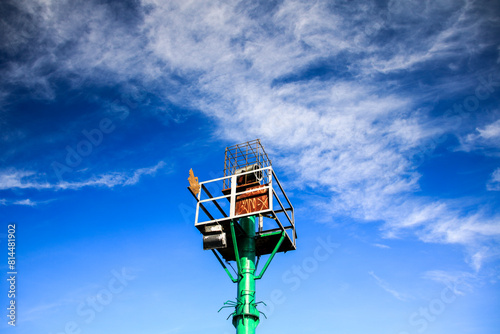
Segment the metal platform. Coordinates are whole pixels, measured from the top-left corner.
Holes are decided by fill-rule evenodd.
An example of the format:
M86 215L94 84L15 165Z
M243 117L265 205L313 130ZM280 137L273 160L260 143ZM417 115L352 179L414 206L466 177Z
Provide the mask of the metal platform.
M209 232L212 226L221 225L223 233L226 233L226 238L227 246L223 248L218 248L217 250L222 257L227 261L234 261L235 259L234 245L231 236L231 229L230 227L231 219L223 219L214 224L214 223L203 224L203 223L196 225L199 231L204 235L208 235L212 232ZM281 236L282 231L280 228L273 231L268 231L256 232L256 256L260 256L272 253L275 246L278 242ZM287 234L280 247L277 252L285 252L297 249L296 248L295 244L292 240L288 234ZM244 233L238 223L235 223L235 231L238 236ZM291 230L290 226L287 230Z
M196 194L188 188L197 201L195 226L204 236L213 235L215 230L225 233L225 246L216 249L226 261L235 260L234 246L232 240L231 221L235 222L235 234L244 233L237 222L244 217L254 216L259 219L258 230L256 234L256 255L259 256L272 253L284 231L286 235L277 252L286 252L296 249L296 236L294 214L294 210L271 166L261 168L255 168L245 172L241 172L215 179L198 183L201 190ZM256 172L263 177L253 183L242 186L238 183L238 178L244 177L248 174L256 175ZM222 196L214 197L209 190L222 192ZM248 208L240 209L243 205ZM232 166L232 170L239 166ZM259 200L260 206L255 203ZM229 201L229 210L226 209Z

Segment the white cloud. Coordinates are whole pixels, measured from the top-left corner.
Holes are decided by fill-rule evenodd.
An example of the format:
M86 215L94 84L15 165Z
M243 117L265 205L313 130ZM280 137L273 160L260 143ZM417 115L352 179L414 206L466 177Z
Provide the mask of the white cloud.
M18 200L13 202L13 204L18 205L30 206L34 206L38 204L37 203L32 201L29 199L25 199L23 200Z
M482 247L482 248L478 250L471 255L470 257L470 261L471 265L476 271L476 272L480 270L482 265L485 261L490 255L490 253L488 247Z
M138 169L130 173L117 173L119 172L98 175L83 181L78 181L53 183L49 183L44 181L40 181L41 176L32 171L19 171L14 169L6 170L0 172L0 190L11 189L36 189L40 190L47 189L53 190L68 189L79 189L85 187L105 187L112 188L116 186L122 186L133 185L139 182L140 178L144 175L154 175L157 171L165 166L165 162L161 161L152 167ZM34 203L29 200L19 201L13 204L19 204L30 205L27 203Z
M492 191L500 191L500 168L497 168L492 174L490 179L487 184L487 190Z
M380 217L385 221L384 230L387 237L394 238L409 232L414 232L422 241L426 242L452 244L460 244L468 247L469 257L475 256L473 255L481 251L482 257L476 257L476 261L468 261L474 269L479 269L483 263L483 260L488 258L495 253L493 249L484 249L481 245L489 240L497 240L500 236L500 227L497 216L490 216L482 212L466 214L459 208L455 208L449 203L437 203L422 201L419 203L414 200L410 199L402 205L395 204L391 209L385 209L378 212L378 217ZM460 200L455 205L461 206Z
M496 150L500 149L500 120L496 120L496 121L486 125L481 128L476 128L475 132L469 134L462 138L461 139L461 145L460 149L464 151L468 152L476 150L486 150L492 148ZM495 150L494 154L499 154Z
M416 29L409 28L408 40L413 42L405 45L401 42L386 46L393 57L386 58L381 54L376 54L364 60L366 69L379 71L384 73L412 69L426 62L454 58L458 50L463 50L464 53L479 52L476 40L480 39L481 32L480 19L474 12L473 2L467 1L462 3L442 2L400 1L389 1L388 7L389 15L387 24L389 29L400 30L404 27L412 27ZM443 22L441 29L428 34L427 37L421 36L432 29L429 25L433 22ZM447 65L453 68L453 62ZM480 48L486 46L481 44Z
M206 84L225 83L241 78L268 86L272 80L305 68L318 61L335 58L345 52L354 55L357 61L347 65L355 75L358 70L365 73L365 78L374 73L407 70L420 63L431 60L440 60L461 56L466 49L480 50L488 45L478 43L481 18L476 16L474 8L469 2L437 6L433 3L424 4L419 14L408 19L408 10L402 10L392 1L388 13L382 13L369 2L347 9L341 6L333 7L327 1L285 1L274 7L270 4L259 6L243 6L239 3L191 1L164 1L144 0L128 17L126 24L105 5L97 6L90 2L40 1L19 1L18 6L31 17L30 24L18 27L6 24L4 28L13 30L33 27L35 31L25 31L21 34L6 34L10 40L5 46L12 53L19 52L30 43L39 55L32 62L11 64L6 80L32 87L42 96L52 97L50 79L73 72L81 78L92 78L104 83L111 80L124 81L128 78L138 78L157 86L159 81L168 82L163 93L174 100L178 99L181 87L168 77L173 73L188 77L194 75L203 91ZM382 25L385 30L399 32L384 43L375 41L375 34L380 33ZM22 37L35 33L41 45ZM372 25L374 18L382 22L382 17L387 17L373 32ZM47 75L44 68L57 66L57 70ZM435 22L440 22L441 28L436 30ZM81 84L82 80L76 78L74 84ZM175 93L171 91L172 85L176 87ZM343 11L349 11L348 19Z
M328 2L284 1L275 8L244 7L232 2L168 1L145 0L138 12L136 21L125 24L107 12L106 6L95 7L91 2L77 3L48 1L22 2L24 9L32 13L43 44L35 45L41 53L33 62L13 63L4 77L6 82L23 84L46 97L51 97L51 79L72 74L75 87L89 79L103 85L137 79L147 90L182 106L197 109L217 120L219 135L233 142L242 142L259 137L270 152L278 154L277 167L288 170L298 186L322 187L328 189L330 198L325 205L332 214L346 214L358 219L384 221L387 235L396 236L405 231L414 231L425 242L473 244L484 238L499 238L497 219L479 213L465 214L446 201L417 197L420 176L413 161L414 154L432 152L433 146L428 144L445 131L417 106L423 97L409 93L400 93L398 79L376 79L380 73L396 75L404 71L408 73L432 61L446 66L463 59L465 52L478 52L489 45L482 37L481 23L472 1L446 2L390 1L388 12L381 13L369 2L353 8L348 17L343 14L342 6L331 7ZM143 169L130 173L109 173L78 182L46 183L34 172L11 170L0 173L0 189L21 188L44 189L76 189L87 186L111 187L136 183L142 175L148 175L152 169ZM480 129L469 138L470 144L497 142L499 122ZM332 78L327 80L306 75L317 66L331 66ZM447 98L448 88L464 85L452 78L442 80L441 99ZM46 76L44 70L52 67L58 69ZM375 26L366 26L374 20L384 22ZM188 84L179 84L175 77L182 77ZM28 43L20 37L15 47Z
M384 249L390 249L391 247L387 245L383 244L382 244L377 243L373 244L373 246Z
M497 121L491 124L489 124L482 129L477 129L478 133L479 131L479 136L487 140L500 140L500 120L497 120Z
M478 278L476 274L467 272L459 271L430 270L424 273L423 278L431 280L445 285L454 291L455 294L459 295L463 295L472 291L474 286L474 282L476 282Z
M377 284L378 285L384 290L393 296L397 299L402 301L406 301L409 297L404 294L403 294L395 290L386 282L374 274L374 272L370 271L369 274L371 276L376 280Z
M148 168L143 168L135 170L133 173L115 173L103 174L89 179L81 182L61 182L56 185L57 189L78 189L83 187L92 186L101 186L105 187L112 188L116 186L124 186L133 185L139 182L140 178L144 175L154 175L157 171L165 166L165 162L161 161L156 165Z
M47 189L53 186L46 182L39 182L33 180L36 175L36 173L32 171L21 171L13 169L9 169L1 172L0 175L0 190L19 188L22 189L27 189L31 188L40 189Z

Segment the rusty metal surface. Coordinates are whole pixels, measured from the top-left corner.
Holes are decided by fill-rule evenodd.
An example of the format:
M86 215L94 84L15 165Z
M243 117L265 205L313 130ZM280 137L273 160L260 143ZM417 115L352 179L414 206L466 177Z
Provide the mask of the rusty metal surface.
M248 190L257 189L251 192L236 196L236 207L235 211L236 215L247 214L263 210L269 209L269 193L267 188L259 189L264 187L267 185L257 185L246 189Z
M258 139L227 147L225 151L224 176L234 175L239 170L252 165L256 165L261 168L273 165L272 164L259 139ZM231 186L225 180L223 189L229 188ZM265 178L266 174L261 176Z
M189 176L188 180L190 185L189 188L194 195L196 195L199 193L200 189L200 185L197 177L194 176L194 173L192 169L191 168L189 172Z

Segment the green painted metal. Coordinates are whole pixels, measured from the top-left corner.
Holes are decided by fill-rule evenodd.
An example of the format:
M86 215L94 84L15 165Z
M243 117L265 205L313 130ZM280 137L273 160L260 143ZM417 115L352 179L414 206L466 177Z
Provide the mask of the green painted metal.
M235 253L235 257L237 265L239 276L241 272L240 259L239 254L239 250L237 244L237 239L234 227L234 223L232 220L230 225L231 229L231 233L233 244L234 249Z
M255 334L256 327L258 326L260 313L257 308L257 303L255 297L256 292L255 281L263 276L286 236L286 231L278 231L269 233L262 236L281 234L280 238L261 271L259 275L255 276L256 268L256 234L255 230L256 220L255 216L251 216L239 219L239 235L236 234L235 226L235 222L232 221L230 225L233 244L238 271L238 279L233 278L233 277L216 252L213 251L218 260L230 278L234 283L238 283L236 302L232 301L226 301L219 311L228 307L234 307L235 311L229 316L233 315L232 323L236 329L236 334Z
M266 237L268 236L281 234L284 232L280 230L278 231L270 232L268 233L260 234L260 237Z
M237 293L237 302L232 322L236 329L238 334L254 334L256 328L259 323L259 312L256 307L255 290L255 216L240 218L239 223L242 228L243 232L239 239L239 245L236 244L236 237L233 224L231 225L233 237L236 259L239 264L238 271L239 272Z
M234 278L233 277L225 265L220 258L216 251L212 249L212 251L226 272L233 283L236 283L238 280Z
M286 232L284 231L280 234L282 234L278 242L273 251L266 262L261 272L258 276L255 277L256 281L257 279L261 279L271 262L281 245L286 235Z

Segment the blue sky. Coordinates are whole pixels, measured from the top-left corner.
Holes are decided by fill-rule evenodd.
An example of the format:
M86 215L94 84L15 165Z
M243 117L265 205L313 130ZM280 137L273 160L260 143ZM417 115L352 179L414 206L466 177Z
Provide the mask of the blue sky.
M1 333L15 333L234 333L227 311L216 312L226 300L234 300L236 289L210 252L202 251L201 236L194 226L194 201L186 189L189 168L203 181L222 175L225 146L260 138L296 209L297 251L277 255L257 289L257 299L268 303L257 332L262 333L461 333L487 334L498 333L500 241L500 5L495 1L240 1L95 1L9 0L0 2L0 245L3 249L2 277L7 277L7 225L15 221L17 238L17 327L7 325L8 286L5 278L0 285Z

